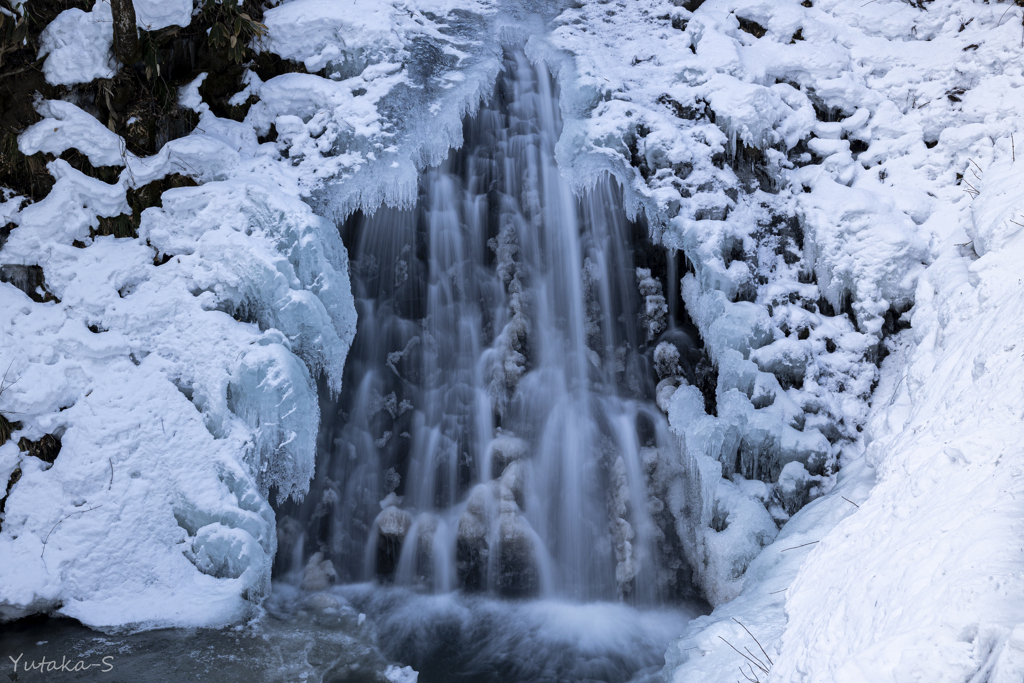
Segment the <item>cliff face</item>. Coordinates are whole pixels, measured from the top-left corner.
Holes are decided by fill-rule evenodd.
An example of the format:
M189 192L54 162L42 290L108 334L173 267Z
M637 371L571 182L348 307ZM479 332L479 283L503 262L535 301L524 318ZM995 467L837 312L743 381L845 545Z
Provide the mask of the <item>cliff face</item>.
M345 252L333 224L316 216L301 198L305 192L275 155L262 152L253 126L243 123L251 102L243 93L243 78L301 67L252 49L265 31L260 7L227 3L100 3L79 8L46 2L4 7L2 168L4 238L0 255L4 380L0 424L0 477L5 481L0 539L4 561L0 612L6 619L40 611L61 613L99 627L224 624L251 614L267 593L277 534L268 494L302 497L311 477L319 413L314 380L319 374L335 392L355 326Z

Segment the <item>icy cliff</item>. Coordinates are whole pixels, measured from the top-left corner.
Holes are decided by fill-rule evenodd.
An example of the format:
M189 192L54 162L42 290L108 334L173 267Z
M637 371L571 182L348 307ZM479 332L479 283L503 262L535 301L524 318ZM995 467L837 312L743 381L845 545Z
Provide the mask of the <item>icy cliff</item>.
M36 40L51 99L36 97L32 124L16 137L21 160L41 159L53 188L32 197L4 189L0 206L0 373L0 480L0 617L7 619L42 611L71 616L93 626L111 628L224 624L249 616L267 594L277 535L269 495L303 497L312 474L319 417L316 381L336 394L356 325L346 255L335 224L311 210L311 193L327 178L342 182L360 169L376 169L374 188L415 182L416 163L449 149L462 112L478 102L477 82L456 68L473 56L458 49L474 31L488 31L486 5L424 2L421 8L366 2L348 5L300 0L269 11L255 27L251 51L294 66L266 82L247 70L236 102L207 104L206 72L179 86L176 95L197 125L187 134L159 143L153 154L136 154L130 134L139 119L119 115L118 80L126 71L157 85L175 64L142 43L144 70L119 64L109 2L98 0L89 11L74 8L58 13ZM219 10L216 5L136 1L133 8L144 40L159 41ZM436 115L440 132L433 148L398 135L405 100ZM31 10L16 2L2 16L18 30L33 26ZM382 196L365 189L375 209ZM153 196L157 198L139 211L140 197ZM494 77L491 65L476 80Z
M1024 669L1019 639L1024 616L1014 558L1021 554L1015 498L1020 416L1015 413L1018 276L1010 262L1024 216L1014 215L1019 189L1013 169L1021 99L1021 8L962 2L708 2L587 3L564 13L554 41L575 54L583 110L571 149L575 169L610 168L628 183L649 216L660 216L662 242L683 249L689 261L681 292L718 371L711 392L676 379L664 383L658 397L683 445L680 482L688 496L676 503L677 521L699 581L717 611L694 622L669 654L664 676L673 681L737 680L739 667L751 678L785 681L1019 680ZM753 649L765 669L730 647Z

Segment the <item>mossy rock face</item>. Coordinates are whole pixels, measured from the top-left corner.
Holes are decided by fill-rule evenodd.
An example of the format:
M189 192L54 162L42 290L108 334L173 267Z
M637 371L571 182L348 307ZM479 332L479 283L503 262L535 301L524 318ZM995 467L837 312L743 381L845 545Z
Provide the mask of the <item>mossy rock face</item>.
M50 191L54 182L45 168L48 159L43 155L24 156L17 148L17 137L20 132L40 119L33 106L36 96L52 99L68 93L68 89L46 83L41 68L43 59L38 59L40 32L63 11L74 8L91 11L92 0L34 0L21 6L22 12L15 12L11 0L0 0L0 5L14 16L0 13L0 185L35 200L40 199Z

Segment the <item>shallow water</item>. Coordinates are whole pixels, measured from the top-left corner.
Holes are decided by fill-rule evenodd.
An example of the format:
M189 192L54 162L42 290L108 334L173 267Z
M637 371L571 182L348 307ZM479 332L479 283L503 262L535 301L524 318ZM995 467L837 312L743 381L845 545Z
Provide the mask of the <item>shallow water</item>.
M280 583L266 605L266 614L250 624L226 629L168 629L128 635L105 635L64 619L23 620L0 629L0 680L23 681L63 680L113 682L214 681L222 683L279 683L309 681L328 683L406 683L409 673L401 668L412 665L420 683L487 683L603 681L609 683L651 680L662 667L665 649L689 621L704 610L696 604L674 609L640 610L616 602L573 603L555 600L510 601L460 593L434 595L362 583L310 594ZM55 662L42 674L37 668L42 662ZM54 670L62 664L78 671ZM10 658L19 659L16 671Z

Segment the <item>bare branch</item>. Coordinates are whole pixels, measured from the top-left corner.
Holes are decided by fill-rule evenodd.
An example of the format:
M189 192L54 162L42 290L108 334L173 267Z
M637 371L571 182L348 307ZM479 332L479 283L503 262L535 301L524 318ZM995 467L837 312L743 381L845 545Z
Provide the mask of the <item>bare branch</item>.
M771 659L767 654L763 647L758 640L750 631L747 627L740 622L734 617L733 620L743 628L757 644L768 661L771 666L773 663Z
M756 664L756 662L733 646L733 645L722 636L717 636L739 655L753 664ZM761 669L766 673L769 673L768 670ZM758 663L758 667L761 668L761 667Z
M811 542L785 549L779 552L784 552L795 549L801 548L806 546L815 544L821 542L819 541L814 541L812 542Z
M97 509L103 505L101 504L85 510L82 510L70 513L58 521L51 529L48 533L43 542L43 547L40 556L42 558L45 551L47 541L49 537L56 528L57 526L70 517L77 514L82 514Z

